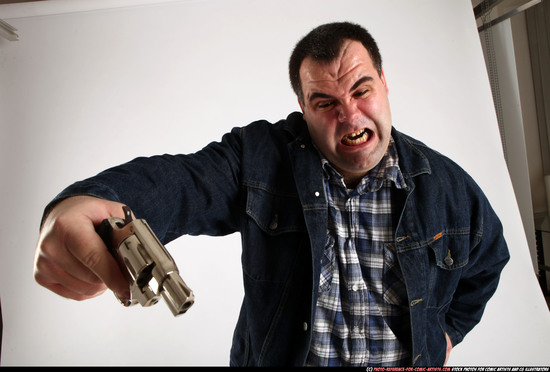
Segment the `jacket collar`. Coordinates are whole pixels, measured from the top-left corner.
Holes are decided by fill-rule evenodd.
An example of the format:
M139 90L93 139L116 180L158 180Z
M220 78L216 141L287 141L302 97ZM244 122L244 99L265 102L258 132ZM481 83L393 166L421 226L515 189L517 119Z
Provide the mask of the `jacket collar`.
M394 138L395 144L399 158L399 166L405 179L411 178L423 173L431 174L431 168L428 160L422 149L427 147L425 144L411 137L400 132L392 126L392 137ZM287 118L284 124L284 128L297 140L302 141L307 140L311 141L308 129L302 113L298 112L292 112Z
M428 148L425 144L413 138L398 131L392 127L392 135L394 139L399 158L399 165L404 177L407 178L414 177L420 174L425 174L423 173L431 174L431 167L428 159L422 150Z
M301 112L293 112L287 116L287 118L284 122L284 127L286 131L290 132L293 137L297 140L311 139L308 131L307 124L305 121Z

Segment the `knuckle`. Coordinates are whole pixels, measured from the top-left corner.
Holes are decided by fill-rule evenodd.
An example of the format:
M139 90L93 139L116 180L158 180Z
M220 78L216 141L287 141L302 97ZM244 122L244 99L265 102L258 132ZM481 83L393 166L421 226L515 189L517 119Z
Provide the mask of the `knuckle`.
M50 240L52 239L49 237L45 237L42 241L39 246L39 249L37 257L37 264L42 263L45 259L46 257L50 257L56 253L57 249L55 248L55 244L53 244Z
M70 228L72 219L64 214L61 214L55 218L52 222L51 230L55 232L61 232L65 231Z
M34 279L41 284L41 281L43 281L44 276L42 273L44 269L44 264L41 262L43 261L36 261L35 264L33 275Z
M34 278L36 282L40 285L45 287L47 284L47 282L44 278L39 272L35 271L34 274Z

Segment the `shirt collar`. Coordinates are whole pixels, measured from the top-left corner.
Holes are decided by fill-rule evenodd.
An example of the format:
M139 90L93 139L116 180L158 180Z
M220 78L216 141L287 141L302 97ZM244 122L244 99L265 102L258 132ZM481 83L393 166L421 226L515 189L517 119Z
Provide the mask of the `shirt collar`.
M395 146L393 137L390 137L389 145L385 154L379 163L365 175L355 190L360 194L370 192L378 191L383 185L386 180L393 182L397 189L403 189L407 187L399 165L399 158ZM345 188L343 177L329 162L321 153L321 160L326 180L331 183Z

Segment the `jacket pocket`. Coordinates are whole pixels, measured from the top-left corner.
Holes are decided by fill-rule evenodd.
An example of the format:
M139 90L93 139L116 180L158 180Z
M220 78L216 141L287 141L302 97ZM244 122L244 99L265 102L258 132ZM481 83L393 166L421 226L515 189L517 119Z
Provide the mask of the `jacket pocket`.
M436 235L433 239L428 242L429 250L432 254L430 260L430 281L429 281L431 296L430 295L429 307L438 309L447 306L452 299L462 275L462 270L469 262L470 240L470 234L468 229L462 230L455 230L451 232L443 232Z
M301 205L297 195L280 194L263 188L248 187L247 191L246 212L248 219L245 224L242 232L243 236L243 254L242 258L244 271L251 278L256 280L277 281L284 281L295 259L297 251L303 244L306 230Z
M469 255L470 237L469 230L459 230L454 232L442 232L435 235L432 242L428 243L434 254L435 259L435 263L440 269L447 270L453 270L461 268L467 265L469 261Z
M299 232L305 230L302 209L297 195L287 195L279 194L262 189L249 187L247 191L247 201L246 212L256 223L261 230L266 234L274 236L290 232Z

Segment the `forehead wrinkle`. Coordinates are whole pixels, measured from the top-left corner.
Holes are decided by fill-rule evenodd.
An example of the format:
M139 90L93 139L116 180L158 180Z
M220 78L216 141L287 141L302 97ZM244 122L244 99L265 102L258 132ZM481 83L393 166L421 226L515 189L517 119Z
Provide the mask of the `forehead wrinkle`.
M304 60L305 64L301 66L302 82L302 90L308 84L314 85L309 93L304 91L305 97L305 101L309 101L309 96L314 93L328 93L325 89L331 86L340 91L339 94L346 94L345 90L347 90L342 83L348 76L357 78L347 85L351 87L359 79L365 75L361 73L357 76L353 75L354 71L365 67L370 60L370 56L361 44L350 40L344 43L340 51L339 56L329 62L321 62L308 57ZM315 85L321 85L321 89ZM369 65L365 68L369 70ZM353 51L358 48L357 52Z
M347 70L343 70L346 68L346 63L343 63L343 58L340 58L332 62L324 64L319 64L323 69L322 75L327 75L315 80L311 77L310 82L340 82L364 64L362 62L356 63L351 63L351 66Z
M334 77L334 75L326 71L330 76L325 77L321 78L315 79L309 74L309 83L316 85L317 84L322 84L327 83L331 85L336 84L331 88L334 90L339 91L339 94L345 94L350 91L354 89L363 82L372 80L372 77L368 76L363 76L349 84L352 87L348 89L340 84L343 80L349 76L363 64L359 63L351 68L350 70L345 72L342 76ZM314 87L310 93L310 97L306 100L310 101L315 98L334 98L333 94L329 94L325 91L326 87L320 88Z
M323 75L328 75L327 79L320 79L316 80L312 79L310 73L310 82L338 81L342 79L349 71L342 71L345 67L346 63L344 63L345 58L349 49L353 42L352 40L346 40L343 44L337 57L330 61L320 61L307 57L310 61L310 63L315 64L319 66L323 72ZM353 55L351 55L353 59L357 58ZM354 68L352 61L352 69Z
M348 40L348 41L344 43L342 47L338 58L337 59L338 67L337 72L338 70L338 76L342 77L348 73L346 72L342 72L342 70L344 65L343 61L344 57L348 54L346 53L349 48L351 44L351 40Z

